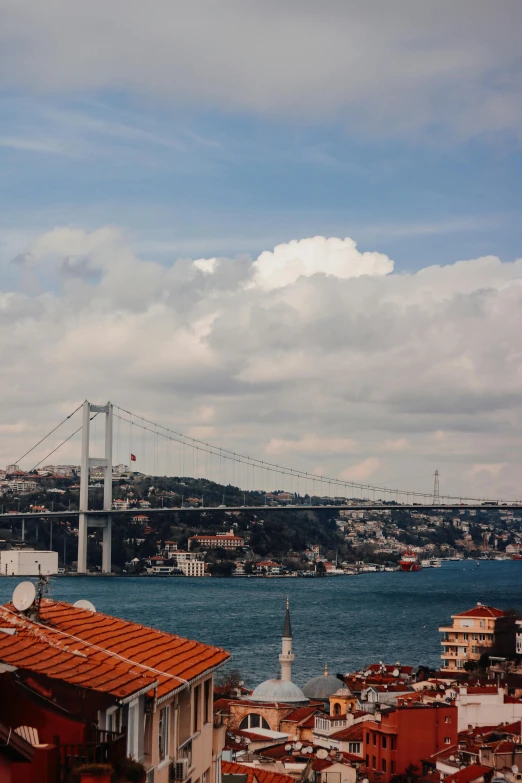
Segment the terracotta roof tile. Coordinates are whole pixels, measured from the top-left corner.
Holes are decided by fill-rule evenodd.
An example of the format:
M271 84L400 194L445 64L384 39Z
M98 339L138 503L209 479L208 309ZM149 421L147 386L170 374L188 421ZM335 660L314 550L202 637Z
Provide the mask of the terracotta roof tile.
M40 606L40 622L31 621L11 606L0 606L0 621L2 625L16 628L16 635L0 634L0 660L8 664L87 688L108 693L123 698L144 688L158 685L157 696L162 696L224 662L231 656L227 651L96 612L91 612L63 603L43 599Z
M474 781L484 777L484 775L493 771L491 767L489 767L477 764L473 764L445 778L445 783L471 783Z
M247 775L247 783L255 783L256 780L259 783L295 783L295 778L290 776L259 768L260 767L252 767L231 762L226 761L222 761L222 774L240 774Z
M358 741L363 739L363 730L364 728L363 723L359 723L343 729L331 735L330 734L330 739L340 740L344 741L348 740L353 741Z
M294 710L286 716L283 720L288 721L299 723L299 722L308 718L316 712L319 712L318 707L314 706L305 706L303 707L299 707Z
M477 606L470 610L459 613L454 617L473 617L496 618L505 616L505 612L501 610L488 606Z

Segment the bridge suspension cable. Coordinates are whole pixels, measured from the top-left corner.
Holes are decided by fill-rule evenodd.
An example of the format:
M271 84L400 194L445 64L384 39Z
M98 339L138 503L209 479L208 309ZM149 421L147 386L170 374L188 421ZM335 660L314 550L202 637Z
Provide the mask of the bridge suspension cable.
M33 451L51 435L55 432L75 414L79 411L83 404L82 403L70 414L62 421L51 430L32 447L27 451L19 458L15 462L15 464L18 464L27 456Z
M305 492L306 496L315 494L315 486L317 481L322 489L327 484L329 489L336 488L343 489L345 493L349 489L367 493L373 493L373 500L377 492L382 496L416 498L432 501L432 492L422 492L382 486L375 486L322 475L280 465L233 451L184 434L114 404L114 416L124 422L128 422L131 427L136 426L155 435L155 442L158 436L180 444L182 448L180 459L181 476L185 474L185 446L209 455L212 468L212 457L218 457L220 472L226 479L226 473L223 469L222 460L228 461L233 465L239 463L252 468L254 480L254 472L257 468L265 472L265 478L270 472L312 483L312 492ZM476 498L452 495L440 495L440 501L483 502L486 498ZM156 444L154 462L156 463ZM227 484L225 480L217 483Z

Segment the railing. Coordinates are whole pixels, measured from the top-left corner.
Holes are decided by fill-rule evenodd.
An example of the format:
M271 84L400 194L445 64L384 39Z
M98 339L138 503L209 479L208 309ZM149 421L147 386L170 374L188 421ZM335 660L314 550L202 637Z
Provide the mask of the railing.
M85 764L96 763L102 763L113 764L126 755L127 735L113 732L95 730L93 741L78 743L72 743L60 744L59 737L54 738L58 751L58 772L57 783L65 783L72 769Z

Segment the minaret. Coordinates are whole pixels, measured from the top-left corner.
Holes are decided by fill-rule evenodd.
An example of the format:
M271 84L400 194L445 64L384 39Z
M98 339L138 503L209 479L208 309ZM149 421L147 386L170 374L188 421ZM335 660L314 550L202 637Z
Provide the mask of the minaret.
M282 640L282 652L279 657L279 659L281 666L281 681L291 681L291 676L292 662L294 661L295 657L292 652L292 634L289 607L289 601L287 597L286 606L286 610Z

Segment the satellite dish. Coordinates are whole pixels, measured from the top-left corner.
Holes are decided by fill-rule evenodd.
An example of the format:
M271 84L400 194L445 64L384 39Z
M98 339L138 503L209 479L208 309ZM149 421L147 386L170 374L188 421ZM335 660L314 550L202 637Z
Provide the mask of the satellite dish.
M306 748L306 752L311 754L313 751L313 747L309 746Z
M36 597L36 590L34 584L28 580L17 585L13 593L12 602L16 609L21 612L25 611L33 605Z
M397 668L396 667L393 671L393 675L394 677L398 677L400 674L400 670Z
M301 742L296 742L294 746L295 751L296 750L300 750L303 746Z
M325 759L328 757L328 753L326 749L322 748L317 751L317 758L321 759ZM369 783L368 780L367 783Z
M512 764L511 771L515 774L517 774L519 772L519 768L518 765L514 764L513 766Z
M288 751L290 751L292 749L292 745L290 744L286 744L285 746L285 750Z
M450 761L455 761L455 756L453 755L452 754L449 758Z
M94 605L89 600L85 599L81 599L76 601L73 605L76 608L78 608L93 612L97 611L96 610Z

